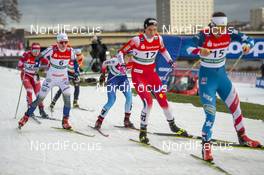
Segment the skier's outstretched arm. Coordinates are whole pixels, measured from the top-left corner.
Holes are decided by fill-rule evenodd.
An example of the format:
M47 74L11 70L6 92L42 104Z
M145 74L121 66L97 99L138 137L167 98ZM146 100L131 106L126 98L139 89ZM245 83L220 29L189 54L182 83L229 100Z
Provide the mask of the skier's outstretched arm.
M41 52L39 56L36 57L35 62L36 62L35 67L39 67L41 62L43 64L48 64L50 59L50 55L51 56L53 51L52 47L48 47L48 48Z
M20 71L23 71L24 67L25 58L26 56L26 51L21 58L20 58L17 66Z
M114 66L118 64L118 59L119 58L115 57L108 60L105 60L102 65L102 73L104 73L105 74L107 70L107 67L110 66Z
M203 44L205 41L205 35L201 30L199 33L192 38L192 44L187 49L188 54L200 55L201 49L202 51Z
M171 56L165 46L163 40L161 36L159 36L160 38L160 47L159 51L166 60L168 64L169 63L171 66L173 63L173 58L172 60Z
M254 40L243 33L239 32L239 31L234 29L234 31L233 29L230 36L232 41L236 41L242 44L242 48L243 54L248 54L251 48L253 48L254 44Z
M128 41L129 42L125 44L118 52L117 56L118 58L122 58L124 61L124 55L125 55L132 51L135 47L139 45L140 41L139 42L139 37L134 37Z

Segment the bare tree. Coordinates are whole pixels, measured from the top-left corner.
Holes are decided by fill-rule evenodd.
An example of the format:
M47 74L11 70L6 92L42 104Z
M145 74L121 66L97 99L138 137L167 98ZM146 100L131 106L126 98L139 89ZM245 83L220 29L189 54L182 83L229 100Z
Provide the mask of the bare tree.
M8 18L14 21L19 22L21 17L21 14L18 8L18 4L17 0L0 0L0 25L5 26L7 23Z

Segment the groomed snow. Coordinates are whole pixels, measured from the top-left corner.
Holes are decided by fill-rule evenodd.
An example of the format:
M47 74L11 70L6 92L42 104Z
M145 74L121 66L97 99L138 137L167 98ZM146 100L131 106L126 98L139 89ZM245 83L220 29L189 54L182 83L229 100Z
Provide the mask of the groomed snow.
M18 71L0 67L0 74L1 81L0 92L0 142L0 174L6 175L21 174L33 175L38 174L42 175L53 174L57 175L66 174L80 175L89 174L118 174L122 175L131 174L135 175L188 174L222 174L193 158L188 154L193 153L200 156L201 149L198 141L198 149L177 149L178 145L187 146L191 140L154 136L149 135L151 142L155 145L161 147L170 143L173 145L170 155L163 155L152 150L140 146L127 140L130 138L138 139L138 133L134 131L122 130L114 127L114 125L121 125L124 117L123 113L124 99L122 93L118 93L117 101L105 120L102 127L103 132L110 134L109 138L103 137L93 130L87 127L88 123L93 125L102 106L106 101L106 96L101 87L99 90L94 87L81 87L80 106L85 107L93 108L95 112L80 111L75 109L71 111L71 124L77 129L97 136L90 138L77 135L52 129L51 126L56 126L61 127L60 122L43 120L41 125L37 125L33 121L29 121L20 132L16 129L18 120L26 110L25 90L23 89L22 97L18 113L17 120L14 116L21 83ZM213 152L216 163L230 173L240 175L247 174L262 175L264 171L264 152L245 149L234 149L232 150L216 150ZM193 134L200 135L204 117L203 110L188 104L170 103L177 124L186 129ZM214 137L221 139L233 141L237 141L236 134L234 130L232 118L230 114L222 113L217 112L216 122L214 128ZM155 100L149 121L149 131L169 132L169 128L164 116ZM235 84L238 90L242 100L264 104L263 101L264 91L250 86ZM256 120L246 119L243 122L246 126L248 135L264 143L264 122ZM137 95L133 100L132 121L139 127L140 113L143 104ZM53 117L62 118L62 109L63 103L61 98L57 103ZM45 100L46 110L50 115L48 107L50 100L50 93ZM58 89L54 88L53 93ZM34 114L38 114L37 110Z

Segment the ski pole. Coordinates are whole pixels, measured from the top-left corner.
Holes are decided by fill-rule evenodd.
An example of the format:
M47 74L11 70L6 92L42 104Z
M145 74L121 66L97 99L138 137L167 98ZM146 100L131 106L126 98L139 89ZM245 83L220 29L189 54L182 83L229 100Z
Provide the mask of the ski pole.
M200 59L196 61L189 70L182 75L175 83L178 83L182 77L186 76L187 75L191 72L193 68L197 66L200 62Z
M51 88L51 104L53 99L53 95L52 86ZM51 117L53 117L53 110L49 110L51 111Z
M196 61L191 67L192 68L188 68L190 69L181 76L180 77L175 83L178 83L180 80L180 78L184 77L184 76L189 74L192 70L193 68L197 66L200 62L200 59ZM172 72L174 70L176 70L171 68L170 69L163 78L163 80L166 80L168 74Z
M229 72L229 73L233 73L232 72L237 65L243 57L245 55L242 53L234 64L231 68Z
M162 79L162 81L164 81L168 78L166 77L176 68L172 68L170 67L168 71ZM183 41L182 36L180 41L178 54L175 59L175 62L180 55L180 51L182 44L182 39Z
M16 119L17 114L20 102L22 91L23 87L23 83L22 82L19 94L19 96L18 100L15 114L14 119Z

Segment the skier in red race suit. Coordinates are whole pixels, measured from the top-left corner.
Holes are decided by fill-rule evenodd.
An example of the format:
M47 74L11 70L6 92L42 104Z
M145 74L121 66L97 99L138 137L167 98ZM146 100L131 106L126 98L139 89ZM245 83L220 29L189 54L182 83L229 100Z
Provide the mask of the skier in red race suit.
M170 55L165 47L161 36L157 32L157 20L153 18L147 18L144 22L144 33L138 35L134 37L126 44L119 50L119 56L121 57L131 51L133 56L132 61L133 65L131 74L134 87L138 94L142 100L144 105L141 114L141 121L139 138L140 142L144 143L148 143L150 141L147 137L147 129L148 119L153 102L151 94L153 94L157 100L163 111L169 124L171 131L176 133L180 135L188 135L185 130L180 128L175 124L174 119L170 110L164 88L158 75L155 71L156 66L155 61L157 53L160 52L173 69L176 65L173 61Z
M38 55L39 57L40 51L40 44L38 43L34 43L31 45L31 49L23 54L18 63L18 67L21 72L20 77L21 75L21 80L26 90L27 94L27 100L28 106L30 106L32 102L32 95L34 91L36 97L39 92L41 87L41 84L38 73L38 68L35 67L35 60ZM40 103L39 106L39 110L40 116L44 118L48 117L47 113L44 111L44 107L43 103ZM46 65L48 64L48 60L46 59L42 59L41 64Z
M36 67L43 58L49 60L49 66L45 80L43 81L41 89L36 98L28 108L23 117L19 120L19 124L18 128L21 129L27 122L29 118L33 113L38 105L43 101L51 89L55 86L59 87L62 91L64 103L63 112L62 128L67 129L71 129L71 126L69 122L70 112L71 108L70 97L71 92L68 75L68 66L71 59L74 63L75 77L79 76L79 67L72 47L70 47L68 37L66 33L61 33L57 35L57 40L56 44L52 45L42 52L38 57Z

